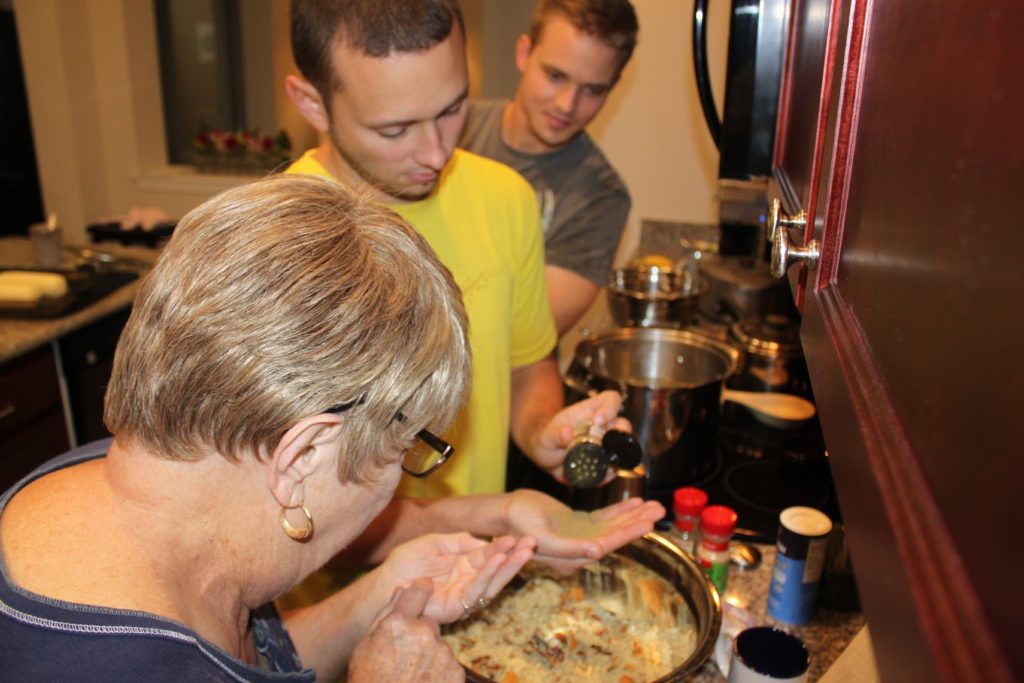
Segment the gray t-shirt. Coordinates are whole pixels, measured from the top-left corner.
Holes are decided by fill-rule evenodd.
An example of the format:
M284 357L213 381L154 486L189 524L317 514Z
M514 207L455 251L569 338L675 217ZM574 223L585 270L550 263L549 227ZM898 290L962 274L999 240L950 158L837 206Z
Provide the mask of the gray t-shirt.
M508 165L523 175L536 191L544 226L546 263L573 271L602 286L606 284L614 256L630 207L630 198L624 183L600 150L585 132L581 132L565 148L542 154L527 154L512 149L502 140L501 127L503 112L508 100L471 101L467 120L458 144L465 149Z

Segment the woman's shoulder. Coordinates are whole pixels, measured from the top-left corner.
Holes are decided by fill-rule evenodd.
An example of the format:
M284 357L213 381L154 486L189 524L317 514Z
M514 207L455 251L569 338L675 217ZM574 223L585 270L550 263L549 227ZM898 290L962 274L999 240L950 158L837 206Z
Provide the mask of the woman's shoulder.
M132 572L132 548L126 547L116 511L110 509L103 472L103 459L89 459L53 470L24 484L9 498L0 515L0 534L3 540L3 559L9 580L19 588L50 599L120 608L137 608L142 607L130 596L141 588L137 574ZM119 580L111 580L111 576L121 576Z

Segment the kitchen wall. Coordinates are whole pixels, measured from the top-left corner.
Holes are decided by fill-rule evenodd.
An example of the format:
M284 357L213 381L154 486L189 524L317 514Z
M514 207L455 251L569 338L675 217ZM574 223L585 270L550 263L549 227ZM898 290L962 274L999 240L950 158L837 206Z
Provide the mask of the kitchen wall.
M240 181L226 177L204 176L166 164L154 24L151 3L140 0L14 0L46 211L56 211L70 237L84 240L86 223L133 206L162 206L178 216L213 193ZM641 26L640 44L620 83L590 130L631 188L634 204L626 245L635 240L640 219L651 218L703 223L717 221L715 203L717 155L705 129L692 74L691 42L692 4L689 0L634 0ZM513 41L527 26L533 0L465 0L475 92L492 97L512 93L517 75L511 62ZM710 63L720 103L727 35L727 2L714 2L709 22ZM287 49L287 2L271 0L274 53L272 82L279 85L292 67ZM272 94L280 121L301 149L316 142L278 86Z

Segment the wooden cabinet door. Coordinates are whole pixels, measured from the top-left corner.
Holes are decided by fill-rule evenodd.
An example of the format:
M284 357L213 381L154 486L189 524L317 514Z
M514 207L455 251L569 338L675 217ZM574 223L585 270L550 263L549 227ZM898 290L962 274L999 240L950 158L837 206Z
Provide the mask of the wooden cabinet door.
M776 190L792 211L807 210L807 228L796 240L820 242L818 268L805 272L802 335L863 603L883 681L1012 681L1024 675L1021 565L1024 558L1016 518L1024 509L1021 481L1024 477L1024 371L1019 356L1024 336L1024 232L1020 210L1024 172L1024 53L1017 35L1024 26L1024 4L1017 0L803 0L797 0L776 152ZM799 61L817 45L823 61L817 74ZM827 14L825 38L807 27ZM817 92L817 104L800 108L798 98Z

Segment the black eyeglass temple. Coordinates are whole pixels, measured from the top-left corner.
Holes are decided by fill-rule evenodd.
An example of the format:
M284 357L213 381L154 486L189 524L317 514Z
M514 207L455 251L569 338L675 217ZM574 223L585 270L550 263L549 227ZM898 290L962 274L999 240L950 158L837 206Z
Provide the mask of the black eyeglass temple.
M449 457L454 451L454 447L427 430L423 428L415 435L422 441L445 458Z
M365 397L359 397L359 398L343 403L332 406L326 409L324 412L329 413L340 413L345 412L352 408L365 402Z
M441 439L426 429L423 429L417 432L416 436L444 457L448 457L454 452L454 447L450 444ZM330 413L341 413L361 404L365 401L365 397L358 397L360 398L333 406L324 411ZM394 419L400 422L404 422L406 418L400 411L395 415Z

